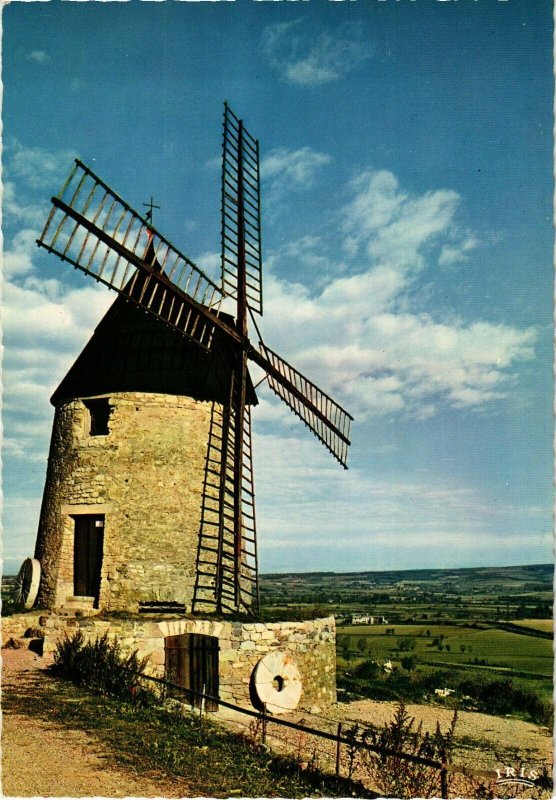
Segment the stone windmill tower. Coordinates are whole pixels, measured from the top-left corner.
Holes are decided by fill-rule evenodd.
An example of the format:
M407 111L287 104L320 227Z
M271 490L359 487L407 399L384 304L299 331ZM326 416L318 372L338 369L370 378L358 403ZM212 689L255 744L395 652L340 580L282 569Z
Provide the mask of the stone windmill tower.
M261 244L258 143L225 104L222 188L222 284L216 285L152 226L152 211L144 219L79 160L58 196L52 198L53 208L38 244L117 291L119 295L51 399L56 409L35 557L42 567L38 603L53 609L66 606L135 611L143 604L161 601L177 603L188 611L258 611L257 562L250 409L257 401L247 366L250 360L263 369L270 387L301 419L345 467L351 417L337 403L261 342L256 348L248 338L248 317L262 312ZM225 297L236 303L233 317L220 310Z

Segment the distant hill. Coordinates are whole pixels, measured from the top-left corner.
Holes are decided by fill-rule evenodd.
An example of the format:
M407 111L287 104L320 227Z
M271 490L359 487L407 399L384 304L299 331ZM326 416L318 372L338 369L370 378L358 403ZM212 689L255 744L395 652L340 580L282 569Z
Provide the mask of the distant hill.
M295 573L265 573L260 576L263 581L288 580L299 580L310 583L323 579L338 582L354 579L358 581L364 581L375 584L390 584L394 582L421 583L430 581L436 583L458 579L464 579L467 583L471 582L491 584L498 581L535 582L542 582L551 581L554 571L554 564L539 564L537 565L521 565L502 567L481 567L463 568L395 570L350 572L317 572Z

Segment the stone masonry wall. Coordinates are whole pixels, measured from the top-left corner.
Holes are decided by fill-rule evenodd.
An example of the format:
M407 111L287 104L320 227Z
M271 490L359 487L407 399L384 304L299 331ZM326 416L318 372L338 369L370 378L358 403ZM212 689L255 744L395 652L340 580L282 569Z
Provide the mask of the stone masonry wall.
M16 614L12 616L2 617L1 621L2 647L10 638L21 639L29 628L38 628L41 616L41 612L30 612L26 613Z
M69 620L53 615L43 619L46 629L44 653L51 653L60 637L79 629L91 640L106 633L119 640L123 652L127 654L137 650L140 657L149 656L148 673L160 678L164 677L164 637L185 633L198 633L219 637L219 677L221 698L244 707L251 707L249 687L253 670L258 661L268 652L278 650L290 654L298 667L303 687L299 707L309 710L323 709L336 701L335 621L333 617L307 621L263 623L249 623L201 619L129 620L104 620L97 617Z
M136 610L140 600L175 600L191 606L200 518L200 511L211 404L179 396L135 392L110 394L109 434L91 437L89 412L81 400L70 401L56 409L46 482L35 555L41 562L41 583L37 604L47 608L60 608L73 593L73 554L74 514L105 514L104 545L99 607L109 610Z

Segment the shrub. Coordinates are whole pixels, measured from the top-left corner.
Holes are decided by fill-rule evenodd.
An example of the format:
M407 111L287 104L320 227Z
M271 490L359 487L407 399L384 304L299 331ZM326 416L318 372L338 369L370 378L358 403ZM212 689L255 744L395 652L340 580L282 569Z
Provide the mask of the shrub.
M458 672L440 669L431 671L407 670L402 659L403 670L386 675L370 662L365 662L352 670L350 675L338 673L338 686L352 695L379 700L396 700L408 702L421 702L434 694L436 688L447 686L456 689L456 694L442 701L448 706L471 704L474 709L497 715L516 713L526 716L534 722L551 727L553 718L553 706L534 689L521 682L510 677L494 677L486 672ZM471 700L463 700L464 696Z
M144 688L139 675L145 668L148 659L139 659L136 651L127 657L122 655L118 640L110 641L106 633L94 641L86 641L82 631L78 631L71 637L66 637L58 643L54 656L54 662L51 669L54 674L67 679L79 686L106 695L111 695L139 705L148 705L154 701L155 695L151 690Z
M396 753L403 753L440 762L447 763L451 760L457 716L455 712L449 729L443 734L438 723L434 734L423 733L421 723L415 728L415 721L408 713L404 704L400 703L396 710L394 718L386 727L380 728L371 725L363 729L359 735L360 742L393 752L394 754L378 753L361 748L360 759L362 765L381 795L400 798L440 796L440 773L438 769L404 759Z
M526 714L535 722L551 726L553 715L552 705L547 702L532 689L509 677L493 678L486 676L462 676L457 683L457 688L460 693L472 697L482 709L490 713L502 715L518 712Z
M373 661L367 660L362 663L356 667L353 671L353 676L360 679L373 679L377 677L380 673L380 667L377 663Z
M367 642L366 638L362 637L358 639L357 644L357 648L360 652L362 655L366 650L367 646Z

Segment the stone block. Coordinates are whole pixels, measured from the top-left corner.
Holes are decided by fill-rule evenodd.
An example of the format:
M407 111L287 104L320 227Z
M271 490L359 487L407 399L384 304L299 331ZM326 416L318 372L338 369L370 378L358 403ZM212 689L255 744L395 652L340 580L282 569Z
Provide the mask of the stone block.
M226 650L221 650L219 656L219 662L231 662L235 661L237 655L237 651L232 649Z

